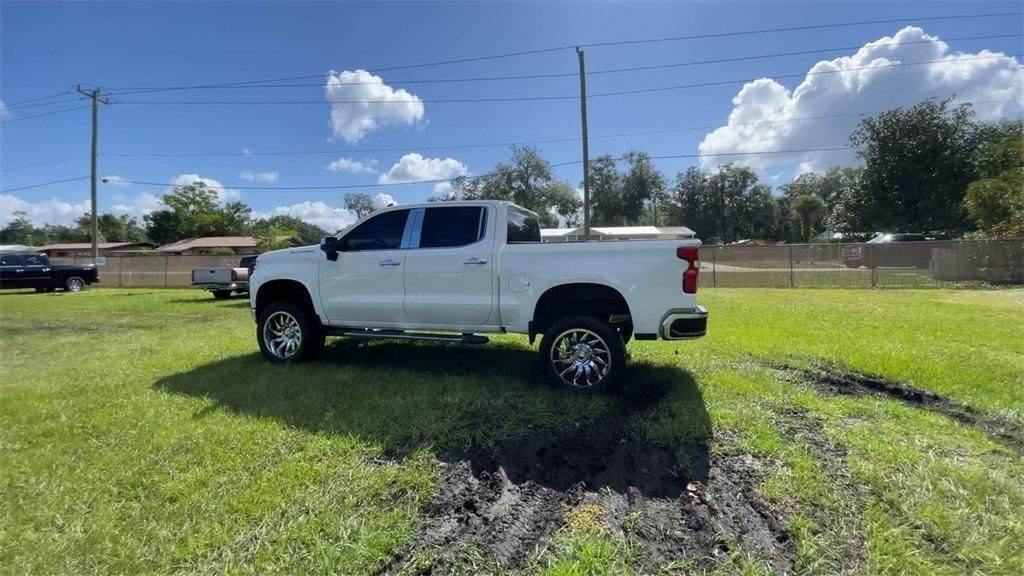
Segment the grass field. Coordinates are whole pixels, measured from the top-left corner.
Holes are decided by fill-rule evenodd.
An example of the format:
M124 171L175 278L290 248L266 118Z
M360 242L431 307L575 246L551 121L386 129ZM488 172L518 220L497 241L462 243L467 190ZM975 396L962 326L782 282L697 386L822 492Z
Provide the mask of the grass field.
M498 337L485 347L333 341L320 362L294 367L272 367L260 361L246 299L215 301L206 294L184 290L98 289L79 294L0 294L0 572L7 574L247 573L251 574L540 573L562 575L642 573L721 573L1024 574L1024 291L922 291L702 289L700 301L712 312L708 338L688 343L634 342L625 391L604 397L573 397L541 384L534 351L521 336Z

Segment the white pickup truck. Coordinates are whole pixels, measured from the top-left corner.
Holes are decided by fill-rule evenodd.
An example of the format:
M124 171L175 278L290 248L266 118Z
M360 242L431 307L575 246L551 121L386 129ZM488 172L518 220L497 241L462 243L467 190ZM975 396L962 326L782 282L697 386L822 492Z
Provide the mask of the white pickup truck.
M488 333L524 333L532 344L537 334L543 334L540 350L544 372L551 383L571 389L601 390L612 387L621 377L625 362L625 344L630 340L678 340L704 336L708 313L696 303L699 240L638 240L615 242L541 243L537 215L511 203L496 201L465 201L390 207L368 216L336 237L325 237L319 246L286 249L261 255L250 280L250 305L257 322L257 340L263 356L272 363L293 363L313 357L323 347L326 336L439 340L484 343Z

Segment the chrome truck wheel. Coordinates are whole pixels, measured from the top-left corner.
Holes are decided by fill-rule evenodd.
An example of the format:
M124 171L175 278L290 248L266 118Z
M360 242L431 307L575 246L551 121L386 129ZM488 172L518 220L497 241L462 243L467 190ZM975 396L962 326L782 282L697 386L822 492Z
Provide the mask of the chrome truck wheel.
M624 367L624 345L617 331L606 324L590 317L576 316L555 321L547 330L541 344L545 373L552 383L563 388L582 391L599 391L614 387Z
M290 303L277 303L267 306L260 314L257 325L257 338L262 355L270 362L280 364L300 362L316 354L323 346L324 336L315 318L301 308Z

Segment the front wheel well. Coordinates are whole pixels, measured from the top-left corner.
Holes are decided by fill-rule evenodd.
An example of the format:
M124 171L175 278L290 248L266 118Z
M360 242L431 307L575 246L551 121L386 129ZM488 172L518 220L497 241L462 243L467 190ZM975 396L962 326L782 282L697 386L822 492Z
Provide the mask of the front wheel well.
M628 324L630 313L628 303L619 291L607 285L588 283L573 283L553 287L544 292L537 301L530 330L531 339L536 333L544 333L550 325L559 319L569 316L586 316L593 317L603 322L610 323L614 320Z
M310 318L317 318L317 314L308 290L302 283L294 280L274 280L261 285L256 295L254 312L257 318L271 304L283 302L294 304L309 314Z

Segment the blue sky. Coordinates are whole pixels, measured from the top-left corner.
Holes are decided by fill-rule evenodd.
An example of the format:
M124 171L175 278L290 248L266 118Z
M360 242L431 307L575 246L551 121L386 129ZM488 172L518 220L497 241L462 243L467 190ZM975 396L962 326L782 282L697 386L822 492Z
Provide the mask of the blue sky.
M96 3L0 3L0 99L7 104L59 92L79 82L109 89L205 84L378 68L575 44L837 22L906 18L906 22L792 32L586 49L588 71L839 47L859 47L917 24L923 31L906 31L883 48L892 63L966 57L949 75L930 66L767 80L589 100L590 135L661 131L657 133L591 140L591 155L641 149L656 156L738 151L785 150L842 146L854 118L802 122L793 118L871 111L953 93L977 102L984 118L1019 117L1024 105L1018 60L991 55L1022 53L1021 37L951 40L938 48L924 39L1021 33L1021 17L918 21L914 17L1020 11L1020 3L948 2L483 3L338 3ZM376 73L387 88L365 85L342 87L347 98L403 89L425 102L415 106L379 104L404 111L368 118L376 127L365 130L366 111L339 104L348 120L332 123L322 79L295 81L312 87L201 90L118 96L100 111L100 149L103 154L194 153L192 157L100 157L100 174L161 185L100 185L100 209L142 214L176 177L195 174L229 187L375 184L466 172L478 175L509 156L508 147L438 149L443 146L571 138L579 136L579 101L435 103L433 99L578 95L576 77L460 83L410 83L415 80L577 72L576 54L569 49L537 55ZM88 174L88 159L31 168L21 166L89 154L88 109L0 125L2 190ZM589 93L802 74L824 60L855 56L856 48L815 54L588 76ZM88 204L88 180L5 193L0 198L0 221L22 208L38 222L66 222ZM260 213L289 212L326 225L347 220L339 209L344 191L233 190L228 196L240 198ZM754 164L767 182L783 183L798 171L854 161L847 152L729 158ZM232 105L132 104L131 100L308 100L316 103L296 105ZM402 204L431 196L432 184L366 188L370 194L386 193ZM554 163L580 159L579 142L539 144L543 155ZM5 121L75 105L68 103L6 110ZM698 157L658 160L668 176L703 161ZM582 168L577 164L557 168L557 175L578 186ZM864 54L839 66L875 65L877 54ZM358 172L325 169L341 157ZM734 127L721 130L667 130L725 125L733 114ZM276 151L323 152L309 155L259 155ZM704 158L707 169L726 157Z

